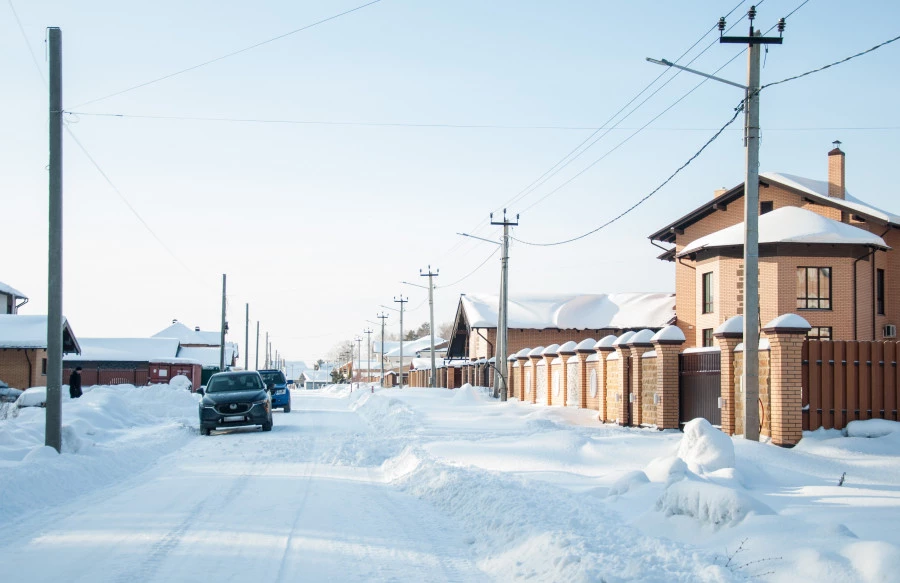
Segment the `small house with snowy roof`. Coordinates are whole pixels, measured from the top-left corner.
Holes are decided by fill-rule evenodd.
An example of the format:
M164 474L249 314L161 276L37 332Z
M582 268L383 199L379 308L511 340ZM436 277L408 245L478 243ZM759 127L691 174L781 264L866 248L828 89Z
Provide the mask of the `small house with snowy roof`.
M759 259L760 322L766 322L782 314L796 312L810 323L809 338L840 340L881 340L895 338L900 312L900 257L896 250L900 244L900 217L869 204L849 194L845 185L845 155L837 141L828 155L827 182L787 174L766 172L760 174ZM730 189L717 191L713 199L650 235L651 240L674 245L658 259L676 262L677 324L686 335L686 346L713 346L713 330L732 316L743 313L743 207L744 183Z
M21 292L0 281L0 314L16 314L21 306L28 302L28 298Z

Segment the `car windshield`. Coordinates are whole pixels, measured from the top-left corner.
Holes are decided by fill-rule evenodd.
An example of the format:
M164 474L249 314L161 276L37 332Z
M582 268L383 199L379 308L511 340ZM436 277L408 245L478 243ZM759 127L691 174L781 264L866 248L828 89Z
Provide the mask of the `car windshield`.
M264 383L267 384L272 383L278 385L286 384L285 376L282 372L278 371L272 371L268 372L261 372L260 374L262 377Z
M206 392L213 393L237 391L263 390L258 375L252 374L245 374L243 375L231 375L213 376L207 385Z

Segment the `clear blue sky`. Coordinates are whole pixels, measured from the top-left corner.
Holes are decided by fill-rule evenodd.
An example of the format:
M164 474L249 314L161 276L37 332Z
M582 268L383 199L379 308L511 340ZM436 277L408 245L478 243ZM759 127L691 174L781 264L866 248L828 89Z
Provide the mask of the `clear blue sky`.
M482 263L494 246L456 236L461 230L496 239L500 230L484 226L488 213L506 205L522 219L514 235L526 241L553 241L580 234L615 216L662 182L728 120L743 94L734 88L708 81L612 153L608 152L694 87L702 79L681 73L559 174L519 200L514 199L664 71L644 57L675 59L707 33L682 64L704 51L691 66L712 73L744 48L718 44L712 26L738 2L557 2L385 0L315 27L182 74L99 101L92 101L286 33L363 4L364 0L333 2L160 1L156 2L8 0L0 5L0 58L4 77L0 99L5 111L0 153L4 259L0 279L31 297L23 313L46 312L47 121L45 27L60 26L63 36L64 104L70 129L122 195L116 193L67 133L65 137L65 235L64 312L79 337L148 336L176 319L211 330L219 325L221 273L228 273L230 339L243 341L244 303L288 360L314 359L362 330L399 293L409 296L407 328L428 320L426 291L399 282L421 282L419 268L439 267L438 285L451 285ZM857 197L898 214L895 171L900 145L898 42L841 66L763 92L761 169L826 179L826 152L838 138L847 154L847 188ZM510 292L672 291L672 265L658 261L647 235L710 198L714 189L742 182L744 161L739 119L704 154L649 201L606 230L569 245L542 249L515 243L511 250ZM898 35L900 10L894 2L810 0L788 19L784 45L769 48L762 83L779 80L849 56ZM499 260L496 256L463 282L436 290L436 322L452 320L459 294L499 291ZM766 30L803 0L760 1L757 26ZM747 59L741 54L717 74L744 83ZM107 117L86 114L268 120L274 123ZM545 196L602 156L607 156L555 193ZM747 1L728 18L729 26L745 17ZM631 108L673 75L669 72ZM731 34L746 34L746 19Z

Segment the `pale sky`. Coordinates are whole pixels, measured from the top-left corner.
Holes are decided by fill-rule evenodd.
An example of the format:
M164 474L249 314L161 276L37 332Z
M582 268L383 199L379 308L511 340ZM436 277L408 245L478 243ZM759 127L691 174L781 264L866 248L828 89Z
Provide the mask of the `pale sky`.
M734 87L708 81L636 134L703 79L683 72L622 120L675 72L646 62L645 57L675 59L703 38L679 63L698 57L689 67L712 73L735 56L717 75L738 82L746 82L744 46L718 44L714 24L738 2L556 2L384 0L327 22L154 83L145 84L364 5L366 0L307 2L214 0L140 3L117 0L8 0L0 5L1 102L6 111L0 141L0 194L3 204L1 280L31 297L22 314L47 313L47 95L44 38L48 25L62 28L64 105L68 127L114 186L106 180L67 132L64 141L64 312L78 337L146 337L166 327L174 319L209 330L218 329L222 273L228 274L229 339L243 344L245 303L250 303L251 337L257 321L286 359L312 361L361 332L401 293L407 298L406 329L428 320L427 291L401 282L425 283L418 269L436 268L435 323L452 321L460 293L498 293L499 254L481 265L496 246L456 235L463 231L496 240L501 230L486 225L489 213L505 207L522 216L513 236L527 242L553 242L589 231L633 205L684 163L731 117L743 94ZM843 141L849 192L872 205L900 214L895 173L900 144L898 41L840 66L763 91L761 169L825 180L832 140ZM514 243L510 251L510 294L674 291L674 271L646 236L711 198L714 190L744 181L741 117L699 158L642 206L609 227L576 243L544 248ZM810 0L786 20L785 42L764 54L763 84L832 63L897 36L900 11L895 2ZM528 187L603 125L618 123L575 161L535 188ZM765 32L804 0L763 0L756 25ZM747 33L747 1L727 18L733 36ZM664 76L619 115L614 115L663 72ZM398 332L399 314L389 311L388 328Z

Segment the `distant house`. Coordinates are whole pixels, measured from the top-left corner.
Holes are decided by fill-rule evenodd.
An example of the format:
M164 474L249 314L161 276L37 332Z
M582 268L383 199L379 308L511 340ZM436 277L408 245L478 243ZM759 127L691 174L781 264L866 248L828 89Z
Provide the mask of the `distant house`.
M307 370L303 372L300 381L303 388L308 390L319 389L327 385L332 384L331 370L323 370Z
M221 331L203 331L198 327L191 329L176 319L165 329L153 335L153 338L164 338L177 339L180 344L178 357L192 359L200 361L203 369L202 376L202 383L205 384L209 377L216 372L221 372L220 363ZM236 366L240 355L238 344L225 341L224 359L225 369Z
M895 338L900 315L900 217L851 196L845 187L845 153L836 147L828 153L827 182L781 173L760 173L759 210L759 300L760 322L767 322L784 313L798 313L812 325L809 338L832 340L879 340ZM707 202L649 236L651 240L674 245L658 258L675 262L678 324L687 338L687 346L713 346L713 330L733 315L743 314L743 255L744 183L719 191Z
M0 314L16 314L21 306L28 302L28 298L22 293L0 281Z
M81 343L82 353L64 358L64 377L66 378L77 365L82 367L82 381L84 385L100 384L104 385L129 384L140 386L155 383L166 383L176 375L183 375L190 378L193 390L201 385L201 362L195 359L179 356L180 348L178 339L162 338L82 338Z
M48 317L43 315L0 314L0 378L12 387L25 389L34 386L46 386ZM77 354L81 352L81 348L68 322L63 320L63 354Z
M523 295L510 297L508 303L507 327L507 355L512 354L526 347L548 346L572 340L576 342L589 338L601 338L610 334L619 335L626 331L643 329L658 330L675 321L675 295L671 293L619 293L615 294L589 294ZM446 358L473 360L490 359L495 356L498 318L499 296L495 295L461 295Z

